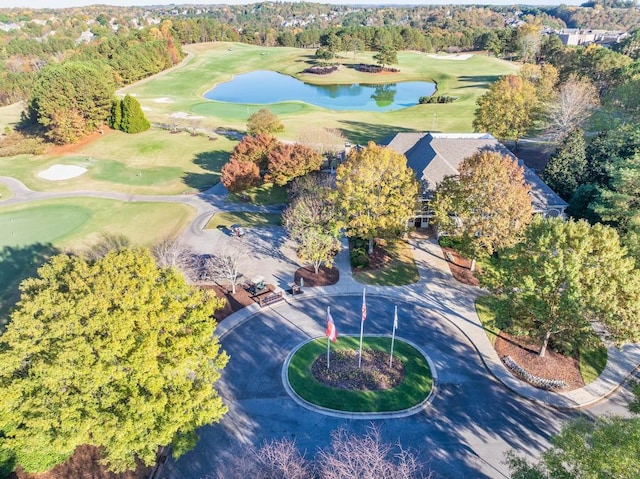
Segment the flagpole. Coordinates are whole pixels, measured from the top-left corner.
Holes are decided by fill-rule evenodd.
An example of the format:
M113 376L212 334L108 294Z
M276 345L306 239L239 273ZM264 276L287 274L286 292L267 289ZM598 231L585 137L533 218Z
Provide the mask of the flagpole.
M327 336L327 370L329 370L330 364L330 338L328 334ZM327 310L327 316L329 319L330 315L330 308L328 305Z
M391 343L390 358L389 367L392 367L393 352L394 348L395 333L397 326L397 305L395 306L394 321L392 331L392 338Z
M363 288L363 297L362 314L361 321L360 336L359 349L358 364L358 368L361 368L362 351L363 337L363 330L364 322L366 318L366 303L365 294L366 288Z

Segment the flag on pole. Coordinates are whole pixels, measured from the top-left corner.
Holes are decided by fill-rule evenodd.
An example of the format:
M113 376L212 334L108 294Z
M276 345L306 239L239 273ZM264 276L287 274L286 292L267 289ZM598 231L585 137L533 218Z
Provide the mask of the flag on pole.
M361 320L363 323L366 319L367 313L366 301L365 292L367 290L363 289L363 296L362 311Z
M337 341L337 330L335 326L334 322L330 314L330 311L328 306L327 311L327 323L326 334L327 338L333 342Z
M397 305L395 308L394 320L393 327L393 332L394 330L394 333L398 326Z

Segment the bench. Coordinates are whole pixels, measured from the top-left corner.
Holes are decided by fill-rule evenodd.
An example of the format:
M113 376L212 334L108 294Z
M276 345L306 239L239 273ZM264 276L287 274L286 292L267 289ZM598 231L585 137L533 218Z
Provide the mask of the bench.
M282 290L278 292L273 292L269 294L262 295L258 297L258 302L261 308L278 302L284 300L283 294Z

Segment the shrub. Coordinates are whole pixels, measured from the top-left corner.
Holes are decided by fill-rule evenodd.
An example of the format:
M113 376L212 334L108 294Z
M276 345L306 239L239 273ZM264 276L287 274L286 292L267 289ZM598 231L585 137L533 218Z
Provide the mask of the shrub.
M330 59L334 58L334 53L329 50L330 49L324 48L318 48L315 53L315 57L322 60L330 60Z
M369 266L369 257L367 253L366 249L360 248L355 248L350 251L350 258L351 266L355 268L361 268Z
M451 103L458 99L456 98L458 97L443 95L436 96L421 96L419 99L419 104L431 104L436 103L438 104Z
M247 131L249 135L257 135L261 133L276 133L284 131L284 127L276 115L267 109L262 108L250 116L247 123Z

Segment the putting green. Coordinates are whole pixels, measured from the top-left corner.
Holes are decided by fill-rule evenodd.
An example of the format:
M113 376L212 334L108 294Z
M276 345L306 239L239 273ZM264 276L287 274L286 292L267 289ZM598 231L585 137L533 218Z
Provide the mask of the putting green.
M21 246L36 243L53 243L69 234L87 222L92 216L91 210L79 205L63 205L49 204L34 208L30 208L14 211L0 213L0 224L6 225L0 231L0 247L11 246Z
M433 376L426 357L417 348L396 337L394 345L394 361L403 361L405 368L405 376L403 382L391 389L376 391L360 391L332 388L318 381L314 376L311 370L312 365L318 357L326 355L327 349L327 338L318 338L305 343L292 353L287 369L287 379L293 391L306 402L334 411L380 413L406 410L422 403L428 398L433 386ZM363 342L363 349L372 349L390 352L391 337L364 337ZM331 343L331 350L349 349L357 350L359 346L359 337L340 336L336 343Z

